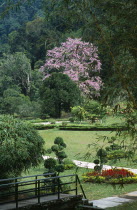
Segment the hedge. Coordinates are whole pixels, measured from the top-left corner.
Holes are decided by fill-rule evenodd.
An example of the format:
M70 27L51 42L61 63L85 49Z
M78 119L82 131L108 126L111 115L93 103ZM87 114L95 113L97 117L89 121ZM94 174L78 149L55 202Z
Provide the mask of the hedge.
M56 127L57 128L60 130L64 130L79 131L119 131L117 130L122 131L127 130L127 127L123 126L118 126L120 125L116 126L117 125L113 126L115 125L111 126L113 125L109 126L102 126L98 125L94 126L90 126L76 125L64 125L48 124L33 124L33 127L38 130L41 130L52 129Z
M114 126L61 126L61 125L57 127L61 130L71 130L78 131L76 130L81 131L119 131L117 130L123 131L128 129L124 126L116 126L118 127Z
M47 124L49 125L45 124L33 124L33 127L37 130L41 130L52 129L56 127L56 125L54 124Z

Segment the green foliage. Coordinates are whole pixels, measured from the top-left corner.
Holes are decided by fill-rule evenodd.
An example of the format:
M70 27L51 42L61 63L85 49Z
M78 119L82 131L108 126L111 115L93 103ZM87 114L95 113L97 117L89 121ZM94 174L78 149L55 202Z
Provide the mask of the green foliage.
M42 112L45 114L48 114L53 117L60 117L61 115L61 111L63 110L67 112L71 111L70 110L70 107L75 105L76 104L80 103L81 98L79 89L77 86L67 75L59 73L53 73L50 77L44 80L41 89L42 108Z
M95 161L94 159L94 164L99 164L99 160L97 158Z
M48 173L50 173L54 172L57 164L57 161L53 158L49 158L44 161L44 166L47 170Z
M51 148L51 149L53 152L57 152L59 150L59 146L57 145L53 145Z
M65 170L69 170L75 168L76 167L75 163L71 160L66 158L66 160L65 158L63 162Z
M64 169L64 164L60 164L56 165L55 171L56 170L58 172L64 172L65 168Z
M105 126L97 124L98 125L88 125L90 126L84 125L70 125L64 126L60 125L58 126L60 130L73 130L77 131L75 130L92 131L126 131L127 129L128 128L124 126L114 125L116 126L111 125L113 126Z
M107 162L108 161L107 156L107 154L106 149L105 151L102 147L100 150L99 148L96 154L96 155L99 159L98 160L94 160L94 162L96 165L94 168L95 171L101 171L103 167L103 164ZM99 162L100 164L98 167Z
M56 137L54 141L54 144L61 145L62 147L63 142L64 144L63 138L59 137Z
M62 122L62 126L67 126L68 123L66 122Z
M59 153L58 151L58 159L60 160L64 160L62 159L67 158L67 156L65 152L64 151L60 151Z
M70 170L75 168L77 166L74 164L65 164L64 167L65 170Z
M70 116L69 121L73 123L75 120L72 116L71 118Z
M97 155L100 159L103 158L107 156L107 152L103 149L102 148L97 151Z
M54 141L54 145L52 145L50 151L54 152L55 156L56 154L56 159L58 160L54 161L53 161L55 164L54 166L52 165L52 160L55 160L52 158L48 158L50 159L45 160L47 164L48 163L50 165L50 160L51 162L51 166L46 165L44 165L46 169L47 168L49 173L50 171L51 173L51 167L53 172L57 172L59 173L64 171L65 170L65 166L63 165L65 165L63 160L66 158L67 158L67 156L65 152L64 153L64 148L66 148L66 144L64 143L63 138L59 137L56 137Z
M1 170L0 179L10 177L17 176L21 175L22 171L28 169L32 166L37 166L42 160L42 155L44 154L44 150L43 148L44 144L44 140L42 139L31 125L20 120L15 119L11 116L0 116L0 166Z
M83 107L79 106L75 106L71 108L71 112L73 116L74 116L76 120L80 121L80 122L85 119L86 113L85 109Z
M6 56L5 57L1 62L0 69L0 78L1 76L0 82L3 87L7 89L8 88L14 86L12 85L16 86L15 85L21 89L21 93L25 94L23 95L28 95L30 91L30 86L31 68L30 61L26 56L25 54L20 52L17 52L12 55L11 54ZM10 81L6 87L4 87L4 80L5 76L9 78L10 80Z
M90 101L85 102L84 107L87 113L89 113L91 116L92 118L92 115L99 117L99 116L102 117L106 114L106 110L105 107L102 106L100 102L99 104L99 102L94 100L90 100Z
M56 125L50 125L52 124L45 125L47 124L43 125L45 124L33 124L32 126L37 130L41 130L52 129L56 127Z
M3 93L3 97L1 97L2 100L0 106L0 112L6 114L6 113L20 116L21 117L36 117L40 116L40 106L39 102L30 101L30 100L29 96L25 96L25 95L20 93L22 92L17 88L16 89L12 88L7 88Z
M55 120L51 120L51 124L56 124L56 121Z
M109 160L116 160L114 161L119 160L122 158L127 158L128 156L128 152L123 150L113 150L115 151L108 152L107 157Z

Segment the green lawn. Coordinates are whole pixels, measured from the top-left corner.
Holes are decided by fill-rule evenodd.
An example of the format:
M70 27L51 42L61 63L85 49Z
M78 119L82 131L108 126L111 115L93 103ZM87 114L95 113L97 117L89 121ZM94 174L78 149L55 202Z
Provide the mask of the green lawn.
M66 153L67 154L69 159L74 160L81 160L89 162L93 162L93 161L95 158L96 153L97 149L101 147L101 146L106 147L108 144L107 138L105 141L103 137L103 136L107 136L110 137L115 135L115 132L105 131L66 131L55 129L50 129L48 130L43 130L39 131L40 135L42 136L45 141L45 149L46 149L50 148L53 144L54 143L54 139L59 136L63 138L65 143L67 144L67 148L65 149ZM132 168L137 168L137 164L133 164L133 162L125 160L126 159L121 159L121 161L117 161L116 163L110 162L110 161L107 163L108 165L125 167ZM90 156L86 159L85 155L87 154ZM47 155L49 154L44 154Z
M51 129L49 130L43 130L39 131L40 135L42 136L45 141L45 149L46 149L50 148L53 144L54 143L54 139L59 136L63 138L65 143L67 144L67 148L65 149L66 153L70 159L75 160L73 159L81 160L85 160L84 156L88 151L91 153L91 157L86 161L93 161L94 157L96 153L96 150L98 146L107 145L107 141L105 142L99 140L98 138L103 135L112 136L114 133L107 131L108 132L100 131L63 131L55 129ZM90 144L96 143L98 144L96 145L92 145ZM89 144L90 145L90 149L89 146Z

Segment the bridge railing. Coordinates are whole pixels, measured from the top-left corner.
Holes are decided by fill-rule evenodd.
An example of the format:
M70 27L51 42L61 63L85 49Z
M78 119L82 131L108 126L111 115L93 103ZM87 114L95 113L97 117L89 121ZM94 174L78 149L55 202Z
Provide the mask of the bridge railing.
M41 203L41 197L51 195L57 195L57 199L60 199L61 194L69 194L73 191L73 195L78 195L78 189L80 188L84 198L86 198L86 196L83 189L78 176L77 174L67 175L61 176L57 176L53 173L49 173L47 174L43 174L32 176L20 177L8 179L1 179L0 182L0 205L3 204L12 202L16 203L16 209L18 209L19 201L25 200L33 198L37 198L37 203ZM24 179L30 179L31 177L31 180L25 180L24 182Z

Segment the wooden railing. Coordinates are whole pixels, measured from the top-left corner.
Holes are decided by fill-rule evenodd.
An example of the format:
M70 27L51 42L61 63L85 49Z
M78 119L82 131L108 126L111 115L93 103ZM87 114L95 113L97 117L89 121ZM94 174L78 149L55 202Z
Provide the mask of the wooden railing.
M37 203L41 203L41 197L44 196L53 195L57 195L57 199L60 199L60 195L63 194L67 194L73 191L73 195L78 195L78 189L80 188L82 192L84 198L86 199L86 196L83 189L78 176L77 174L60 176L57 176L53 173L49 173L47 174L43 174L32 176L19 177L8 179L0 179L0 205L7 203L13 202L16 203L16 209L18 209L18 207L19 201L33 198L37 198ZM63 181L61 180L65 179L68 181ZM27 180L27 179L31 179L32 180ZM24 181L25 178L26 180Z

